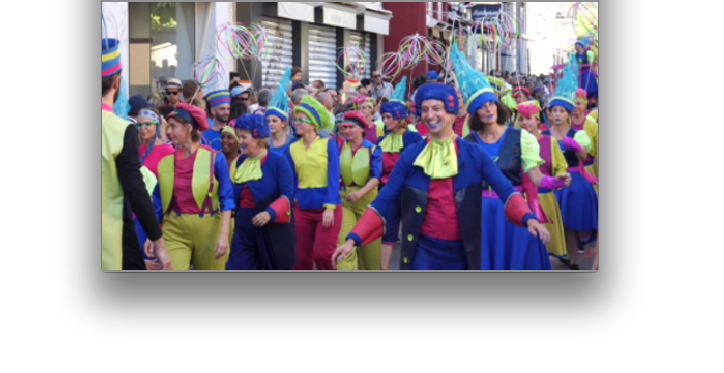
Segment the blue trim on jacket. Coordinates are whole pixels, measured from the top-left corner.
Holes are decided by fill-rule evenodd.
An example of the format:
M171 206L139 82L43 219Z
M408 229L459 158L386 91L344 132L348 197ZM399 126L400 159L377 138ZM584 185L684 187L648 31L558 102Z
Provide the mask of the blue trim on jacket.
M340 175L339 153L335 139L327 139L328 165L328 186L325 188L299 188L299 181L294 162L291 156L291 152L287 152L287 159L293 172L294 195L300 208L304 210L324 208L324 204L338 205L341 204L341 198L339 193ZM303 140L301 138L291 143Z
M293 172L284 156L267 150L267 157L261 166L262 176L261 180L253 180L241 184L233 183L234 205L238 210L240 203L240 194L244 186L247 185L254 199L255 203L276 192L281 196L287 197L291 205L293 198ZM275 222L276 218L276 213L271 207L267 207L265 211L269 212L271 216L270 222ZM236 161L237 168L249 157L242 155Z

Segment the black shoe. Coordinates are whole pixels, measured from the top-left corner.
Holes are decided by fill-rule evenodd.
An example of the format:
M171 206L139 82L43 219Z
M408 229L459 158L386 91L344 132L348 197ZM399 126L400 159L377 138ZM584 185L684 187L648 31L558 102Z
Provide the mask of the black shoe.
M573 264L569 265L570 270L579 270L579 268L578 264Z
M578 253L580 254L584 254L585 253L585 249L583 245L579 245Z
M571 265L570 264L570 259L564 258L559 258L560 262L567 266Z

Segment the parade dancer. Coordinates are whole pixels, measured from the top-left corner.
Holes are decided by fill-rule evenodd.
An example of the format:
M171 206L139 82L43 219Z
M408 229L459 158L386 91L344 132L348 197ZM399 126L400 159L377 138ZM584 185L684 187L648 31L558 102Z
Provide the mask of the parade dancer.
M124 257L124 251L137 258L137 269L143 269L144 265L131 219L131 209L156 247L155 253L164 269L172 269L172 264L169 258L156 215L140 170L138 136L134 127L114 114L112 106L119 97L122 67L118 39L102 39L102 219L102 251L101 264L102 270L122 270L130 258ZM125 245L131 250L124 250Z
M339 191L340 170L338 149L334 139L318 137L317 132L320 128L333 129L334 124L330 112L321 104L310 96L304 96L300 104L294 107L294 126L301 137L290 145L288 159L294 172L294 197L296 202L294 208L294 220L297 237L297 262L294 266L294 270L312 270L315 263L318 270L330 270L334 268L330 258L334 251L342 221L341 201Z
M151 172L153 176L144 174L144 181L153 199L157 218L160 222L162 218L160 195L158 193L158 188L156 188L158 176L158 164L161 159L167 155L174 153L174 148L162 140L165 138L165 122L162 116L156 109L150 108L142 108L138 113L136 126L142 143L139 148L140 159L141 165L146 168L142 172ZM140 222L134 214L133 218L137 237L140 247L140 249L152 244L148 239L147 235ZM142 250L146 269L153 270L161 269L161 263L156 259L146 255L145 250Z
M266 117L258 114L242 114L235 122L235 131L240 140L242 155L236 160L232 175L235 215L234 234L226 267L227 270L291 270L296 260L295 254L294 227L291 215L291 206L293 190L293 174L288 162L282 155L269 151L269 128Z
M569 62L564 69L564 76L558 83L549 105L549 130L543 131L542 135L549 135L555 138L564 154L572 180L570 186L554 192L560 208L565 230L566 246L569 257L571 269L578 270L578 256L579 250L582 246L579 241L584 236L596 237L596 232L598 228L598 197L591 183L597 183L596 178L585 170L582 162L586 160L592 148L591 141L584 131L577 131L571 127L570 115L575 105L575 93L577 86L576 76L578 68L572 53Z
M422 119L430 130L428 139L412 145L400 156L385 186L347 237L347 241L333 252L333 259L340 261L356 246L366 244L384 235L385 218L395 212L390 210L396 199L401 199L402 247L400 269L405 270L452 270L481 269L481 243L480 226L483 182L489 183L505 203L506 217L520 226L527 226L532 235L539 235L547 242L549 234L530 210L522 196L512 187L492 161L480 147L465 141L453 133L452 125L458 112L458 102L455 89L445 84L423 84L415 95L416 104Z
M540 135L540 109L536 100L518 104L521 128L537 138L540 148L540 157L546 162L539 166L542 173L548 176L556 176L555 182L548 186L559 188L570 185L571 177L567 170L567 162L555 139L547 135ZM551 188L538 187L538 200L548 221L543 223L550 234L550 241L546 246L549 255L559 258L567 257L564 228L559 205Z
M380 191L384 188L395 165L403 152L412 145L422 140L422 136L418 133L409 130L406 122L407 116L407 111L403 100L404 98L407 77L403 77L394 90L390 102L381 104L380 111L388 133L378 139L378 145L382 153L382 175L380 181ZM396 199L391 202L390 211L396 212L385 217L385 234L382 238L381 247L381 260L380 269L388 271L394 245L400 242L399 235L400 219L400 201Z
M216 151L221 151L220 136L220 132L222 128L227 126L230 118L230 109L231 97L228 90L221 90L210 93L206 98L210 107L210 111L213 115L213 125L201 134L203 138L207 140L207 145Z
M364 213L370 202L377 197L379 184L382 172L382 156L380 148L368 140L364 138L364 130L370 125L364 115L356 110L344 112L341 126L345 139L340 147L340 195L342 203L342 224L338 237L338 245L345 243L346 237ZM378 239L370 243L359 247L337 264L337 270L357 270L359 265L360 270L380 270L380 248L381 240Z
M504 104L496 99L494 92L484 74L473 69L468 65L464 57L456 48L452 48L451 56L457 80L466 102L466 108L470 116L469 122L470 134L464 138L471 143L479 145L518 192L525 191L529 203L540 219L546 221L538 206L537 193L537 186L546 186L555 181L553 177L543 175L538 166L544 163L539 154L538 142L531 134L508 126L508 112ZM505 217L503 200L490 186L487 182L483 182L482 218L482 246L483 250L481 268L500 270L551 270L549 257L544 243L537 237L531 236L527 230L514 224ZM525 184L524 172L531 179Z
M228 255L230 220L233 203L232 186L229 177L229 171L224 155L199 146L200 132L209 129L203 109L184 103L178 103L172 112L167 115L167 135L178 150L174 153L163 158L159 163L158 169L162 208L165 214L163 228L174 269L188 270L192 261L194 270L224 270Z
M353 108L363 114L367 122L368 127L364 129L364 138L374 144L376 144L378 138L384 135L384 128L374 124L374 112L375 104L374 100L363 95L358 95L353 101Z
M592 70L592 66L594 63L594 52L590 50L587 50L582 41L578 40L575 44L576 53L574 57L578 65L586 65L580 67L580 72L579 85L586 91L586 98L590 101L596 101L598 96L598 82Z
M586 91L577 88L575 105L571 114L571 127L577 131L584 131L591 141L591 148L584 163L584 166L587 171L592 174L598 179L598 164L597 160L598 152L598 123L585 115L585 109L587 106ZM593 184L594 188L598 194L598 184Z
M287 158L290 144L296 139L289 132L288 128L289 122L290 109L288 103L288 98L285 92L292 72L287 67L284 74L280 80L279 85L271 97L265 114L267 118L271 136L271 140L269 150Z

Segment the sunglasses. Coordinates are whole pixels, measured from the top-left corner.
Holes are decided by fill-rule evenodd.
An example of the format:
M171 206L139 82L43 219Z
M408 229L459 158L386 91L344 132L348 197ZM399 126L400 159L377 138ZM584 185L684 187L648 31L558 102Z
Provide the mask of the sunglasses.
M177 91L166 91L167 96L168 95L170 95L174 96L179 94L179 92Z
M137 122L136 125L137 128L150 127L158 124L157 122L153 121L149 122Z
M373 75L372 78L378 78L381 76L379 75Z
M241 101L249 101L249 98L247 98L239 97L238 100Z
M294 120L293 118L293 122L298 125L302 123L314 124L315 123L309 120L299 118L295 118Z

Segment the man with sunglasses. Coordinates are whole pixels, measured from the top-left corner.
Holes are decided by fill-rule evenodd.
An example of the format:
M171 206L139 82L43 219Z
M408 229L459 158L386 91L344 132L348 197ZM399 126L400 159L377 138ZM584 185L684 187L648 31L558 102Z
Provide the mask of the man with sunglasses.
M165 105L174 106L180 101L182 88L182 84L180 80L175 78L170 78L167 82L165 87L166 99Z
M394 90L392 83L384 82L379 71L376 70L372 72L372 77L373 87L370 93L372 98L376 100L381 97L386 97L384 98L390 99Z

